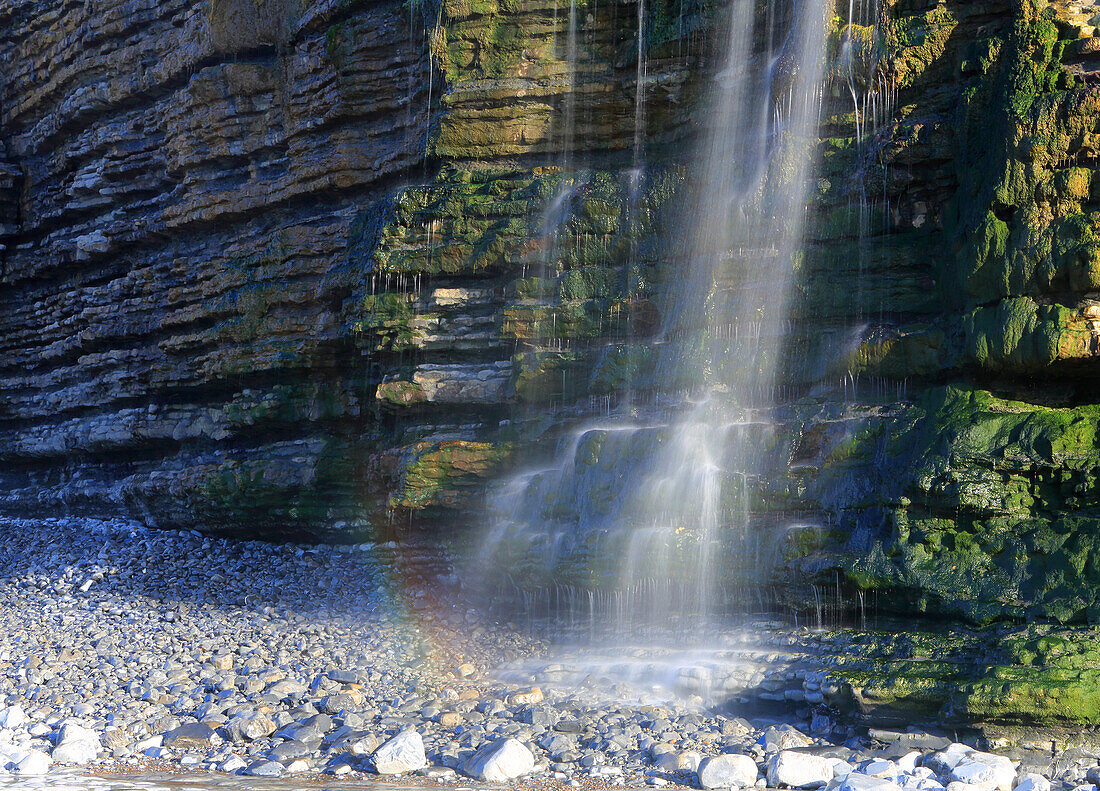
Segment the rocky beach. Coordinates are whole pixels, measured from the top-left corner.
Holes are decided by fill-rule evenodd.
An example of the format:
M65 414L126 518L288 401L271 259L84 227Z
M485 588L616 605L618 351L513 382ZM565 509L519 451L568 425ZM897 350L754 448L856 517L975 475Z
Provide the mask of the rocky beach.
M1094 791L1100 775L1100 754L1081 739L999 741L914 726L883 730L842 723L789 690L810 688L812 674L791 672L794 649L774 632L771 645L728 643L723 666L746 686L787 674L790 684L769 699L792 702L764 712L743 694L718 694L697 682L709 673L704 662L674 667L656 656L622 649L597 663L590 652L556 647L494 622L462 604L461 590L400 562L400 547L381 545L324 546L230 541L189 532L153 531L119 521L6 521L0 525L0 696L0 780L43 785L86 782L97 788L141 788L145 782L226 784L271 782L273 788L368 782L523 787L833 788L843 791Z
M65 789L552 788L691 788L853 791L1100 791L1100 59L1099 0L0 0L0 786Z

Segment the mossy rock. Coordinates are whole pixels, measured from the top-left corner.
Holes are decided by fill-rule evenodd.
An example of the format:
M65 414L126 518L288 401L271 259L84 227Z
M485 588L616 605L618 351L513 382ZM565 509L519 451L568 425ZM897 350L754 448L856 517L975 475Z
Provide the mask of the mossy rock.
M431 508L444 508L451 509L470 506L472 500L483 495L486 481L498 471L510 456L511 446L484 442L461 440L449 440L438 442L421 442L389 454L396 462L396 469L390 469L399 482L397 493L390 498L389 508L415 511Z

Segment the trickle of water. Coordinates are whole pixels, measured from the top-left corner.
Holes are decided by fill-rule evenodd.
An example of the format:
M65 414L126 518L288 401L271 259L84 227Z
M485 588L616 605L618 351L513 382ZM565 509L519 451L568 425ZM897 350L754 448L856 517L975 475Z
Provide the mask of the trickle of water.
M540 231L545 244L540 276L553 277L560 251L562 225L568 217L572 200L580 180L574 160L576 129L577 75L578 51L578 16L576 0L570 0L564 49L565 83L561 114L560 149L556 154L561 178L553 197L543 211ZM553 45L556 52L559 19L557 1L553 13Z
M568 438L552 464L509 480L492 502L489 532L480 550L476 578L486 581L495 597L522 590L529 613L566 602L569 620L587 622L590 633L638 634L649 628L660 634L703 636L716 616L748 607L746 592L767 570L766 536L753 523L753 502L764 448L769 444L777 358L786 327L788 294L801 244L824 70L825 0L771 0L762 8L753 0L734 0L722 56L707 102L707 124L696 156L695 191L678 244L680 263L664 298L665 329L658 343L658 377L679 400L640 425L624 412L608 423L583 428ZM638 97L636 111L636 169L641 169L641 131L644 125L644 5L639 3Z
M635 85L636 83L633 153L633 172L640 172L644 155L644 142L646 118L645 112L646 108L645 85L647 73L647 62L645 42L646 33L645 22L646 4L645 0L638 0L637 7L637 41Z
M570 0L570 5L566 46L566 59L568 71L568 86L564 102L563 122L564 122L562 164L564 173L570 173L574 167L573 159L575 142L576 126L577 64L578 57L577 34L577 11L576 0Z

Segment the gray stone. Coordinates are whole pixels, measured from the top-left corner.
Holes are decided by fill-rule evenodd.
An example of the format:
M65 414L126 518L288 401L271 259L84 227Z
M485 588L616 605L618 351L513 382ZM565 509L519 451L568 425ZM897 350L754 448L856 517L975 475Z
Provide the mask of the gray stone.
M906 774L913 774L917 769L917 765L920 761L922 756L921 752L917 750L911 750L895 760L899 771Z
M241 714L226 723L225 729L232 741L236 742L249 741L269 736L277 729L274 720L262 713Z
M973 748L961 743L952 743L945 748L934 753L923 760L922 765L929 768L939 776L944 777L971 753L974 752Z
M320 706L322 711L327 714L332 715L339 714L342 710L354 708L356 704L356 700L351 695L344 693L339 693L325 697L321 702Z
M539 727L548 727L553 724L556 719L554 712L550 709L543 706L531 705L520 709L516 716L517 720L524 723Z
M759 775L757 764L751 757L745 755L731 754L726 754L707 758L698 767L698 778L700 787L705 789L724 788L745 788L754 786Z
M326 732L332 727L332 718L327 714L321 713L307 717L299 722L292 723L278 731L276 735L282 738L292 739L312 745L320 744L323 740Z
M61 764L82 765L94 760L98 757L100 749L99 744L82 741L72 741L56 746L52 753L52 758L55 763Z
M303 684L299 682L285 679L276 682L270 685L264 692L279 699L284 699L301 695L307 692L307 687Z
M583 722L577 719L561 719L552 726L553 730L564 733L577 734L584 732L585 726Z
M331 668L326 671L326 676L331 680L343 684L353 684L361 682L358 674L354 672L340 669Z
M1037 773L1027 773L1020 776L1015 787L1015 791L1051 791L1051 784L1050 780Z
M700 753L693 751L674 751L660 754L654 764L664 771L672 772L677 771L694 772L698 770L703 758Z
M952 743L949 739L922 732L904 732L882 729L871 728L868 734L871 738L881 742L892 742L901 744L904 749L919 749L928 751L937 750L942 750L949 747Z
M24 776L39 776L44 775L48 772L51 761L50 756L40 751L32 750L16 763L14 769L17 774Z
M973 784L958 780L947 783L947 791L989 791L990 787L985 785Z
M247 763L241 758L235 755L231 755L218 765L218 770L225 773L234 773L246 767Z
M10 729L19 727L27 722L27 717L22 707L17 704L6 707L0 711L0 728Z
M972 751L952 768L949 775L950 780L1002 791L1012 791L1016 778L1015 766L1009 758L985 752Z
M788 750L793 748L809 746L813 743L812 739L791 726L787 725L768 727L758 741L768 755L783 750Z
M410 728L401 732L381 745L372 755L372 765L377 773L385 775L397 775L419 770L427 765L423 741L419 732Z
M832 759L785 749L773 755L767 765L767 784L772 787L787 787L803 789L810 789L822 787L831 781L833 777Z
M249 765L245 771L246 775L258 777L278 777L282 775L286 772L286 768L280 762L267 760L257 762Z
M74 723L65 723L58 733L57 744L52 753L53 763L64 764L83 765L97 758L102 748L99 736L89 729Z
M899 773L899 767L892 761L881 759L871 759L863 764L859 770L862 774L874 777L888 779L892 781L896 779Z
M102 746L108 750L116 750L120 748L127 747L132 741L125 731L119 728L110 728L105 730L100 739Z
M828 715L821 713L815 713L811 720L810 729L811 733L822 735L827 735L832 731L834 724L832 720Z
M901 787L891 779L852 772L840 779L836 786L836 791L901 791Z
M190 723L174 728L163 735L162 745L179 749L198 748L206 747L220 743L220 739L212 728L204 723Z
M377 737L369 734L356 739L350 740L347 744L346 751L353 755L370 755L380 746L381 740Z
M144 754L145 751L152 748L158 748L162 746L163 742L163 735L156 735L138 741L133 746L134 751Z
M675 748L670 744L666 742L654 742L649 749L650 754L653 759L657 759L661 755L666 753L675 752Z
M524 744L515 739L507 738L490 743L478 750L462 767L463 773L478 780L493 782L505 782L531 773L535 765L534 756Z
M834 779L842 778L856 770L848 761L837 758L829 758L832 766Z
M301 742L293 740L289 740L274 746L268 753L269 758L276 761L285 762L304 757L309 756L312 751L307 745Z

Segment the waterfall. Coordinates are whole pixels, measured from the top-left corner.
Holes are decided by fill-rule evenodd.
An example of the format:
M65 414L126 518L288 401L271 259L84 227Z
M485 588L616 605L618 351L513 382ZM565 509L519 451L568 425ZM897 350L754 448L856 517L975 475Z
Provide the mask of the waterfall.
M705 125L693 163L695 188L664 301L664 326L659 342L659 379L679 385L679 397L646 419L625 415L582 427L567 437L557 457L544 468L526 471L507 482L493 500L489 526L475 569L477 579L490 581L498 598L523 589L528 615L556 612L596 634L610 627L620 634L704 632L717 618L759 597L759 577L766 570L768 550L752 523L754 485L769 432L777 362L787 321L788 294L802 245L805 208L816 139L825 57L825 5L823 0L734 0L721 60L705 103ZM593 460L614 458L612 470Z

